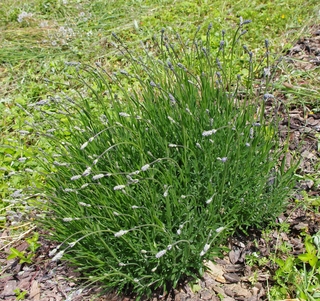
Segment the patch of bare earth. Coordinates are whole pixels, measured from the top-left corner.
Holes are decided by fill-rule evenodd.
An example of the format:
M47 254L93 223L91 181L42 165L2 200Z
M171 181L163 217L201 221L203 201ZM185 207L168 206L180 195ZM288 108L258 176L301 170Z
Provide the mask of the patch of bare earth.
M298 208L293 202L278 219L279 224L285 222L289 224L288 231L273 230L266 235L253 231L247 236L231 238L228 246L230 250L223 259L217 259L207 262L208 270L195 286L188 283L180 283L179 288L170 291L162 296L156 296L150 300L186 301L207 300L220 300L220 296L226 301L242 300L251 301L267 300L267 293L268 285L272 286L274 273L277 267L268 260L263 267L251 266L244 260L247 255L257 253L266 258L277 250L281 244L286 243L292 255L297 255L304 252L304 246L300 233L303 231L312 235L320 230L320 214L314 211ZM5 230L1 233L0 249L4 252L0 253L1 276L0 281L0 300L16 300L15 289L27 291L26 300L35 301L64 301L96 300L100 301L119 300L127 301L135 299L127 296L120 296L102 293L99 286L83 288L79 279L80 275L63 262L52 262L48 255L55 246L45 241L41 241L41 246L36 255L32 265L18 263L18 260L6 260L10 246L6 246L9 232ZM289 118L284 118L282 126L287 132L287 125L290 124L290 150L300 149L303 160L299 171L302 175L315 173L314 167L319 160L318 143L317 135L320 131L320 113L312 113L311 109L307 113L298 108L290 111ZM301 38L289 52L286 57L298 58L299 62L292 60L295 67L310 70L320 65L320 26L314 26L312 38ZM316 186L312 180L304 180L299 183L298 190L307 192L309 196L319 196L319 186ZM21 241L12 246L21 251L27 249L27 244ZM302 198L298 192L295 199ZM292 158L288 155L288 165Z

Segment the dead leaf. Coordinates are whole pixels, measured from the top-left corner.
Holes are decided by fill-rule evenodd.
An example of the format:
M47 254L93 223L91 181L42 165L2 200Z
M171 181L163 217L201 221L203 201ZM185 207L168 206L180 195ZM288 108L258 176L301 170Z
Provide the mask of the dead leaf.
M251 292L247 289L242 287L241 284L230 284L226 285L226 287L233 292L235 296L240 296L245 297L245 300L247 300L252 296Z
M240 277L235 273L224 273L224 275L223 275L226 280L230 283L236 283L241 281Z
M286 83L283 83L283 86L290 89L293 89L294 87L292 84L288 83L284 82Z
M229 258L231 263L234 264L237 262L238 262L239 259L241 255L241 250L239 249L233 249L235 250L231 250L229 253Z
M214 264L213 262L209 260L210 261L205 261L205 265L208 269L208 274L212 275L214 279L215 280L221 283L226 283L226 280L223 275L225 272L223 268L223 267L218 264Z
M32 301L40 301L40 288L38 283L35 279L32 283L30 290L30 297Z

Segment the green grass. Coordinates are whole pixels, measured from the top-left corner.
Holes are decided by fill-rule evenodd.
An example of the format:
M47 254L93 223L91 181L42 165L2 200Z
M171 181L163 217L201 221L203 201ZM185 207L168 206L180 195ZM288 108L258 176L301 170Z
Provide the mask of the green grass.
M67 1L67 5L60 1L18 1L8 0L2 7L0 13L0 26L2 33L0 40L0 60L5 75L2 81L6 86L0 89L4 94L8 93L6 85L14 85L10 95L19 95L28 101L33 100L25 91L33 90L35 82L41 85L44 77L52 77L53 69L50 65L60 61L78 61L93 62L97 60L107 63L112 56L112 47L110 47L110 35L112 31L120 35L129 44L137 45L140 40L147 41L162 28L174 32L178 32L184 37L191 37L195 27L199 25L206 27L211 21L217 36L221 29L229 29L237 24L239 16L254 20L254 30L249 30L245 38L256 52L262 51L264 38L268 38L271 43L271 52L277 52L281 49L292 44L293 40L310 21L307 17L316 14L316 1L309 1L306 8L301 1L284 1L273 1L269 3L262 1L253 1L249 3L240 0L234 3L223 1L160 1L104 1ZM23 11L33 14L20 23L16 20ZM39 74L39 78L30 78L30 72ZM46 92L38 93L40 97L44 97ZM55 69L60 74L64 72L60 69ZM45 75L40 73L49 68ZM19 72L15 72L15 66L19 68Z
M23 211L27 220L29 211L23 209L25 202L21 205L11 204L5 201L18 189L36 185L44 180L40 176L29 171L41 169L32 158L37 154L29 146L41 147L48 152L54 152L44 140L36 137L31 140L17 133L26 122L35 122L40 116L38 112L33 110L33 104L49 97L69 93L70 86L80 86L70 75L70 69L64 63L74 61L92 65L97 61L108 70L119 68L129 68L112 45L111 33L115 32L132 49L139 49L140 40L150 46L154 34L159 35L163 27L169 35L180 34L183 39L192 39L197 26L203 27L200 32L205 38L205 31L209 23L213 24L212 46L216 47L220 42L222 28L228 32L237 27L240 15L245 19L252 19L253 23L243 38L244 43L250 45L255 57L260 58L264 52L264 39L269 39L271 56L277 56L291 47L299 35L308 33L308 26L313 23L319 23L319 6L317 0L309 0L307 7L304 0L246 1L188 1L174 0L161 1L117 0L113 1L35 0L24 1L6 0L0 7L0 117L0 162L2 162L0 172L0 214L5 213L8 207ZM318 86L319 76L317 72L297 70L285 61L279 65L279 78L274 86L277 91L285 94L290 105L303 107L314 112L319 111L319 90ZM23 12L31 13L22 22L18 22L19 15ZM23 111L15 105L19 104L28 111ZM0 226L4 226L4 220L0 220ZM154 49L150 47L149 52L153 53ZM28 115L29 110L33 115ZM318 173L314 177L318 179Z
M279 70L281 73L281 77L277 81L274 86L277 91L282 94L286 97L286 101L288 105L293 106L303 107L305 112L315 112L313 113L319 112L320 108L320 90L318 85L320 78L319 71L313 68L310 70L308 70L310 64L308 61L304 61L297 59L291 59L290 62L284 61L279 65ZM301 66L300 68L295 67L295 65Z

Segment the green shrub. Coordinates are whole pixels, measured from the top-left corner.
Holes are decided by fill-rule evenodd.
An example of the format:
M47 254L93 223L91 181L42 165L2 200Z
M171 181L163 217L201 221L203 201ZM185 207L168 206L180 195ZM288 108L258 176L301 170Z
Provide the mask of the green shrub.
M61 242L59 251L52 260L64 258L79 268L89 283L98 282L104 287L131 291L139 296L148 295L157 288L168 290L186 276L200 276L204 271L204 260L218 254L227 237L239 230L264 226L281 212L292 188L294 168L285 168L284 155L287 150L286 142L280 139L277 126L278 118L276 113L269 117L264 115L265 101L274 97L267 90L271 69L268 59L259 92L253 88L254 69L264 70L255 65L252 53L245 47L238 47L246 21L242 22L230 42L223 33L217 51L211 47L209 28L202 41L195 36L194 41L184 42L177 37L171 41L162 30L160 38L154 38L154 45L146 49L144 57L137 57L113 34L120 59L127 62L127 70L111 74L99 67L77 65L78 77L82 84L78 97L52 98L51 102L40 109L48 115L47 124L55 129L52 134L50 128L46 127L48 141L55 150L55 155L45 155L41 161L46 171L43 189L48 197L47 203L41 205L46 216L38 222L49 231L51 239ZM242 72L246 77L237 76L235 72ZM272 99L276 110L278 100ZM266 40L266 54L268 58L268 44Z

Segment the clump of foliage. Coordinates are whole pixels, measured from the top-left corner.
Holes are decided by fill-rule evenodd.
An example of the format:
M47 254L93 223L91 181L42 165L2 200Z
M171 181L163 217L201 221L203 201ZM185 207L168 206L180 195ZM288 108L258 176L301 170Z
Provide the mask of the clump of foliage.
M32 260L35 255L37 250L40 246L40 243L38 243L39 234L36 232L31 238L27 238L26 241L28 245L28 252L24 251L22 251L22 252L15 248L10 248L10 253L8 257L7 258L8 260L18 258L20 264L26 263L31 264L32 262Z
M49 201L40 205L46 216L38 222L49 231L51 239L61 242L53 261L63 257L75 265L91 283L98 282L104 287L131 291L140 296L151 293L156 288L167 290L186 276L200 276L204 270L204 260L218 254L222 243L235 231L262 226L271 221L282 211L292 186L294 169L285 167L286 144L278 135L276 111L270 118L265 115L265 101L271 99L277 109L277 100L267 91L272 71L269 62L268 40L266 43L266 69L255 66L252 52L246 47L239 47L241 36L245 34L244 26L250 22L241 20L239 27L230 41L222 31L220 46L210 43L211 25L200 40L197 31L193 41L182 41L179 36L172 40L162 30L159 38L155 37L153 46L146 48L144 57L136 57L117 36L113 35L120 59L127 60L127 69L111 74L97 64L96 68L75 64L83 87L78 89L78 97L51 98L38 104L42 113L49 115L44 132L55 153L39 158L45 170L44 190ZM259 92L253 89L255 67L263 77ZM247 65L245 70L241 69L244 59Z
M278 300L289 296L293 297L297 297L301 300L320 300L320 260L319 262L320 254L320 231L311 237L310 235L306 235L304 243L305 251L304 253L297 256L289 255L285 260L277 257L274 260L278 267L274 276L275 285L270 289L269 296L271 300Z

